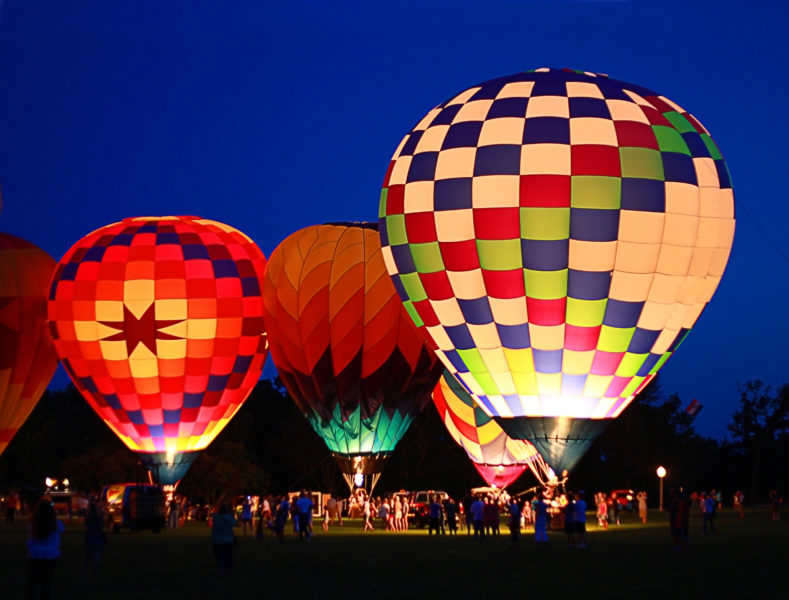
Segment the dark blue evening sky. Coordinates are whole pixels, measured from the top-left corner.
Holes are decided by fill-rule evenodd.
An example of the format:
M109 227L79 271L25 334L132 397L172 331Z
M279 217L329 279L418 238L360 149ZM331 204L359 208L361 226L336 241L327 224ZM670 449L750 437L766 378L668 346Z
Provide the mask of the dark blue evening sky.
M738 220L733 252L723 282L690 336L661 372L662 389L705 404L695 423L700 433L722 438L738 398L737 384L758 378L773 386L789 382L787 353L789 276L786 119L789 8L785 2L745 1L433 1L385 3L281 1L233 2L178 0L7 0L0 5L0 179L3 195L0 229L38 244L58 260L77 239L97 228L133 215L195 214L225 222L245 231L268 255L283 238L301 227L329 221L376 220L380 187L389 159L404 134L433 106L469 86L494 77L541 66L572 67L606 74L662 92L698 117L712 133L733 174ZM61 388L67 380L60 372L53 384Z

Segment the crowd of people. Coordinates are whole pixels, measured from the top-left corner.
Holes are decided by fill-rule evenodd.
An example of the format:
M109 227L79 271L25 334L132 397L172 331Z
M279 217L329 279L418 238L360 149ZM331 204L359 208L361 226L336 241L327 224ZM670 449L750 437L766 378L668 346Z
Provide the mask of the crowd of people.
M218 572L230 575L233 568L233 549L237 545L236 528L240 524L241 535L253 535L261 541L268 530L280 543L284 543L288 521L292 523L293 534L301 540L310 540L313 536L313 514L322 514L322 529L327 532L333 522L343 525L343 516L363 519L363 532L379 529L399 533L409 529L409 512L414 517L408 494L404 492L371 498L362 489L347 499L325 494L317 507L312 495L305 490L299 493L242 497L231 504L224 502L206 515ZM517 544L523 530L533 530L537 547L547 547L549 529L563 529L569 547L582 549L587 547L586 530L587 506L584 491L571 492L557 489L549 489L511 497L506 491L470 494L458 501L444 493L430 495L426 508L428 535L454 535L465 529L467 535L482 539L501 535L502 520L506 520L511 544ZM56 563L60 553L60 538L65 526L58 520L53 500L46 495L39 499L30 512L28 527L28 571L25 598L48 598ZM702 534L716 533L715 515L723 506L723 495L717 490L688 493L681 489L671 489L669 496L669 523L674 549L680 552L688 551L689 517L693 509L702 513ZM106 519L96 495L84 495L85 503L78 504L77 519L84 524L85 540L82 579L92 570L98 570L106 538L104 531ZM593 498L598 525L607 530L609 523L619 524L624 504L615 494L599 492ZM186 498L174 496L168 504L168 527L177 528L190 518L200 519L201 514ZM17 493L5 495L3 502L7 522L12 523L25 506ZM629 501L643 523L647 523L647 493L641 490ZM780 520L781 497L777 490L770 490L771 519ZM732 496L732 504L740 518L744 518L745 495L739 490Z

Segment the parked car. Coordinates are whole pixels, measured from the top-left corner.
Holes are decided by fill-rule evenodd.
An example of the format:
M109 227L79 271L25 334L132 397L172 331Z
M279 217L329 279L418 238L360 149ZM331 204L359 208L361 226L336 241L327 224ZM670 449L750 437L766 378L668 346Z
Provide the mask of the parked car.
M109 525L112 532L117 533L122 527L134 530L151 529L155 534L166 526L166 514L165 495L161 486L152 484L138 483L122 483L104 486L101 491L100 500Z
M442 503L450 497L447 492L435 490L413 491L409 498L409 509L408 520L410 526L421 528L427 526L429 519L429 505L434 496L438 496L439 502Z

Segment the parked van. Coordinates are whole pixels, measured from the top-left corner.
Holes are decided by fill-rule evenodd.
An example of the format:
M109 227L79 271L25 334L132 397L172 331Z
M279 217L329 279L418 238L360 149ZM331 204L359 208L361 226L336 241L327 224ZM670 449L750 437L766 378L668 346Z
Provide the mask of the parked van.
M100 500L112 532L116 533L122 528L128 528L132 530L150 529L157 533L166 526L166 507L164 490L158 485L139 483L122 483L104 486L101 493Z

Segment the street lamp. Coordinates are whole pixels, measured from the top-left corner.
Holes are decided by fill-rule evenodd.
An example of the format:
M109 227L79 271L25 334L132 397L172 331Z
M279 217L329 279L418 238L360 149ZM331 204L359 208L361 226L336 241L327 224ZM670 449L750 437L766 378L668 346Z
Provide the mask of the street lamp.
M660 485L659 486L659 510L662 511L663 509L663 480L667 473L666 469L662 466L659 466L656 471L656 473L659 478Z

